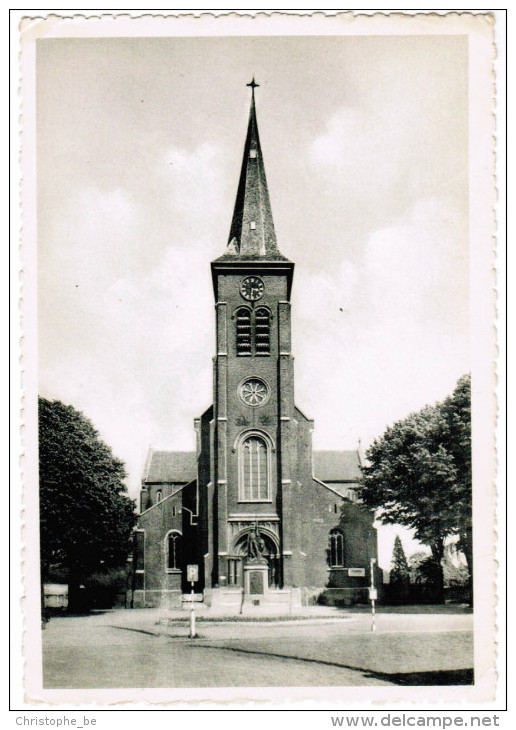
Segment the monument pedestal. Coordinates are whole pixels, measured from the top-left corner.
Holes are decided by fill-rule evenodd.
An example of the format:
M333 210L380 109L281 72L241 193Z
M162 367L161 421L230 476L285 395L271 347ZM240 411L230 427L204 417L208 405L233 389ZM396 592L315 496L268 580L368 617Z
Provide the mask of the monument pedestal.
M260 605L260 601L264 598L269 591L268 584L268 564L259 562L255 563L251 562L244 565L244 587L245 601L256 605Z

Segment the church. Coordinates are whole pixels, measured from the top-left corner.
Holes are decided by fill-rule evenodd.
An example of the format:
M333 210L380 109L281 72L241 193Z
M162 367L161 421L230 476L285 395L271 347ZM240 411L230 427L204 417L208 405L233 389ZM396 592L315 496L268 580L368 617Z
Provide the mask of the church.
M215 307L216 351L213 361L213 403L195 420L196 452L150 451L144 469L140 497L140 511L133 552L132 607L181 606L184 595L192 590L206 605L235 611L245 604L255 606L282 604L292 607L310 604L330 595L346 604L367 601L367 588L377 556L376 532L372 513L358 503L354 488L360 476L360 451L312 451L313 422L294 401L294 362L291 346L291 294L295 266L278 249L258 130L254 79L250 84L252 97L240 177L227 245L223 254L211 263ZM374 578L377 586L381 572L376 566Z

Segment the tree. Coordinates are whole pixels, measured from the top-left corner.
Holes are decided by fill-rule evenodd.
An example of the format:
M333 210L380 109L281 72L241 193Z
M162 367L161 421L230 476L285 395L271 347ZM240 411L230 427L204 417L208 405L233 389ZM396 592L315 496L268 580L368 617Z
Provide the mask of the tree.
M406 557L400 537L396 534L393 550L389 582L390 588L391 598L397 602L402 603L407 600L409 591L409 571Z
M409 571L406 557L400 537L396 534L393 550L393 554L391 563L390 580L390 584L401 584L406 585L409 580Z
M458 526L455 533L459 539L455 547L462 551L466 559L469 575L470 591L472 587L473 563L472 534L472 467L471 444L471 378L468 374L460 378L454 391L442 404L441 408L446 426L442 437L446 439L448 451L452 455L456 470L456 479L451 497L452 501L451 508L455 513L456 522Z
M413 529L418 540L429 546L439 571L437 592L439 600L443 599L443 582L442 563L445 540L451 536L458 536L471 573L471 457L470 376L466 375L460 378L452 395L434 406L428 406L389 427L380 440L375 440L366 453L367 465L362 469L363 473L359 493L364 504L376 510L378 519L384 523L401 524Z
M109 446L102 442L95 428L80 412L60 402L38 398L39 422L40 536L42 583L57 572L66 576L69 587L69 608L75 609L79 585L94 573L120 567L125 563L130 547L130 541L135 520L134 503L128 496L124 482L125 470L123 463L114 457Z

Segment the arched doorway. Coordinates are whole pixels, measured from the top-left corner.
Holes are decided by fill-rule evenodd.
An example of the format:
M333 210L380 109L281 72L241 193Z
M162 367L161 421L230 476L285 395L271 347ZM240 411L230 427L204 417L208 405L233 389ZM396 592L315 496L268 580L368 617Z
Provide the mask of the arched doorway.
M242 587L243 583L243 567L247 554L248 535L255 526L251 526L236 537L233 553L228 559L228 584L234 586ZM269 532L262 529L258 526L259 534L263 542L264 546L262 554L268 565L268 584L271 589L280 588L280 559L279 548L274 537Z

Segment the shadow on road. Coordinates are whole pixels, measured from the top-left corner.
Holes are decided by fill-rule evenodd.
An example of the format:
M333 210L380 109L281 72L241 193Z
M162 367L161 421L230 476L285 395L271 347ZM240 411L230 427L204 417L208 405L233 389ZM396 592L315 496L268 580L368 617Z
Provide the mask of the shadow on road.
M156 632L150 631L143 629L128 627L110 625L109 628L118 629L118 630L134 632L156 637L160 636L160 634Z
M448 685L474 685L474 674L473 669L446 670L406 673L388 673L375 671L331 661L285 654L233 647L215 646L208 644L194 644L196 648L211 649L263 656L325 665L346 669L358 672L367 678L377 679L395 684L409 686Z
M473 669L460 669L458 670L449 670L391 674L385 674L381 675L398 684L410 686L451 685L474 685L474 673ZM380 676L373 673L371 676Z
M423 605L419 604L415 605L390 605L380 604L376 610L376 614L394 614L413 615L428 614L449 615L472 614L473 610L468 604L433 604ZM370 614L372 609L368 606L356 606L342 608L343 613L350 615L355 614Z

